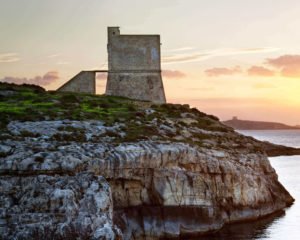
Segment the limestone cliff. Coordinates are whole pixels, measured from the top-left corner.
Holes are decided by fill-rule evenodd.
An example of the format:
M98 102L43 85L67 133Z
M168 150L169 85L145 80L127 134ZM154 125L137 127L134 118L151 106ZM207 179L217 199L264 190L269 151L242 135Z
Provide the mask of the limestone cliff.
M152 105L146 102L134 102L124 99L114 99L112 103L101 97L92 103L95 110L110 115L89 115L87 98L98 98L84 95L72 109L60 106L60 98L69 99L64 96L54 95L56 114L49 112L34 112L31 121L22 119L17 115L9 114L5 116L6 123L0 134L0 224L1 236L6 239L43 238L54 236L58 239L66 237L86 239L142 239L183 238L200 234L219 229L227 223L249 219L255 219L285 208L294 200L280 183L259 141L241 135L220 123L217 118L200 112L185 105ZM79 106L83 109L80 115L71 115ZM18 96L15 90L9 93L5 90L5 94ZM68 111L68 115L57 113L61 111ZM61 120L68 117L72 120ZM40 119L41 115L47 119Z

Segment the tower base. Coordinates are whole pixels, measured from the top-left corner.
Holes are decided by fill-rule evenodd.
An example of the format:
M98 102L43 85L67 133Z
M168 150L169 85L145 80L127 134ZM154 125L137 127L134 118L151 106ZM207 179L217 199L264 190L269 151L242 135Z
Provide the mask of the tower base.
M106 88L106 95L118 96L127 97L133 99L153 102L158 103L166 103L166 99L165 97L163 84L160 72L138 72L130 73L126 72L118 73L109 72L108 77Z

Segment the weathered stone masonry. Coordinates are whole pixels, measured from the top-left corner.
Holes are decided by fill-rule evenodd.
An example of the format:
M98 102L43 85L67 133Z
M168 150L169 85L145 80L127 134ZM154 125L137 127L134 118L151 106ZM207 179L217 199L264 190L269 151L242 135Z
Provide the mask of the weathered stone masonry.
M119 27L108 27L108 79L106 87L106 94L111 95L122 96L142 100L146 100L160 103L164 103L166 101L164 91L161 75L160 48L160 35L120 35Z
M70 92L78 92L85 93L96 94L96 88L95 79L96 71L82 71L79 73L70 80L63 85L59 88L58 87L57 91Z
M163 84L161 74L160 45L160 35L120 35L119 27L108 27L108 43L107 47L108 51L108 76L105 94L109 95L126 97L134 99L150 101L160 103L164 103L166 102ZM58 89L58 91L73 92L78 92L94 94L96 93L96 89L95 78L96 72L107 72L107 70L96 70L94 71L82 71Z

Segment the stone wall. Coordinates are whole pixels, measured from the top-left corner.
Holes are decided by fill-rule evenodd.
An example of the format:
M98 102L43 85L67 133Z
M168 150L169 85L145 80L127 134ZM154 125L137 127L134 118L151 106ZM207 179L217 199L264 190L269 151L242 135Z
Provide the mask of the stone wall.
M96 71L82 71L79 73L70 80L64 84L64 85L57 89L57 91L66 92L78 92L83 93L96 94L96 90L95 77Z
M164 90L160 73L151 73L143 72L127 73L123 72L121 73L111 73L108 75L108 79L106 87L106 95L113 95L126 97L139 100L150 101L159 103L163 103L167 100L165 100Z
M122 96L140 100L144 100L162 103L166 102L161 75L160 48L160 35L120 35L119 27L108 27L108 67L109 71L108 76L108 80L106 88L106 94L109 95Z
M109 70L114 71L128 71L132 70L153 71L160 71L160 35L119 35L116 30L114 34L110 32L108 34L108 44L109 66Z

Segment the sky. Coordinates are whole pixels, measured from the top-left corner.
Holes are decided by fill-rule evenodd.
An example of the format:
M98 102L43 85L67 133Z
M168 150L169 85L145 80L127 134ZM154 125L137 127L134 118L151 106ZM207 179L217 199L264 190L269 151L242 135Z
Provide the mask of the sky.
M54 90L82 70L107 69L107 26L119 26L122 34L161 34L161 43L163 79L167 100L171 103L187 103L200 110L215 115L224 120L237 116L241 119L282 122L293 125L300 124L300 21L299 14L300 0L142 0L0 0L0 81L38 84L49 90ZM97 79L97 93L101 94L105 92L106 77L100 74Z

